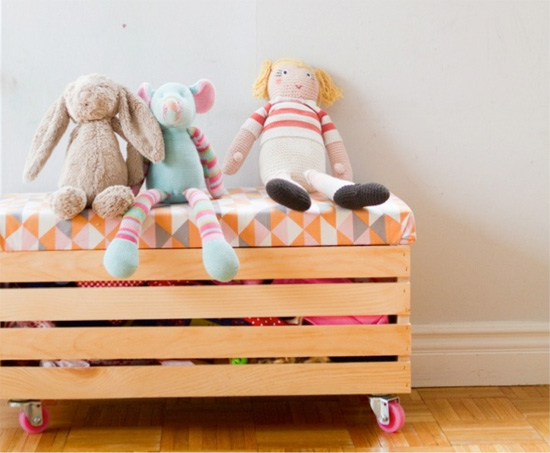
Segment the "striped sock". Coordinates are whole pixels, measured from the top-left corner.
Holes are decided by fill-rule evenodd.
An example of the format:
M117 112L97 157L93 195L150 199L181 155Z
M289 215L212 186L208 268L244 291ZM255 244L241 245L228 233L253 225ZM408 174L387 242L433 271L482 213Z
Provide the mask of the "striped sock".
M139 239L141 232L142 226L152 207L159 202L167 198L169 194L157 189L151 189L141 193L136 198L132 206L123 217L118 231L115 237L110 243L105 252L103 259L104 266L108 273L114 277L119 278L127 278L134 274L138 268L139 264Z
M214 239L221 239L225 240L218 220L211 202L204 192L198 189L191 188L184 191L184 194L193 210L196 225L197 225L203 244Z
M239 260L230 244L226 241L219 222L217 218L211 201L203 191L191 187L183 192L193 210L194 221L199 230L202 243L202 254L203 264L206 271L214 280L225 282L232 280L237 275L239 268Z
M132 206L123 217L118 231L115 237L117 239L124 239L138 245L142 226L152 207L156 204L168 198L168 194L158 189L151 189L139 194Z

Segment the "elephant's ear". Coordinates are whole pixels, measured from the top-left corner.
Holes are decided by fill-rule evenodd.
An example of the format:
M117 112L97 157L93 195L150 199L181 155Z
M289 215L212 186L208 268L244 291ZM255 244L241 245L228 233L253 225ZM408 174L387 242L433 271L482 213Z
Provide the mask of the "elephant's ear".
M153 96L154 92L150 83L145 82L143 83L142 83L138 89L137 94L147 105L149 107L151 107L151 100Z
M205 79L201 79L193 85L189 87L191 92L193 95L195 100L196 108L197 113L205 113L209 111L212 107L214 103L215 99L215 89L213 85L210 81Z

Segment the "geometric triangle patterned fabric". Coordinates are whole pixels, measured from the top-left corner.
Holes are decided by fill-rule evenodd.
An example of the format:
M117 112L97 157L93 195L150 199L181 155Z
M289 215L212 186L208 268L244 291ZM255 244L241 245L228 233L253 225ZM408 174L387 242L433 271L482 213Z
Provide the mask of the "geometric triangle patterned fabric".
M416 241L416 227L413 212L402 200L393 194L385 204L351 211L338 206L319 193L311 193L312 207L306 212L291 211L268 198L264 187L230 188L229 193L223 197L212 201L225 237L233 247L320 246L355 245L409 245ZM101 219L90 210L86 210L70 221L61 220L54 215L49 206L49 194L45 193L8 194L0 198L0 251L8 251L105 249L118 230L119 219ZM192 211L189 204L161 205L152 208L149 218L144 222L139 248L201 248L201 243L197 228L192 218Z

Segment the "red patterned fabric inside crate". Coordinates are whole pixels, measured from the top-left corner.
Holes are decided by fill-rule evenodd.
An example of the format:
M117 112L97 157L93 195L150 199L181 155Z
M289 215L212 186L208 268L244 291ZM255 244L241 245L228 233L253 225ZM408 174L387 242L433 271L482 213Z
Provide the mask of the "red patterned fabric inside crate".
M233 247L322 246L349 245L409 245L416 241L416 227L412 211L401 199L394 195L384 204L352 211L339 207L319 193L312 194L312 207L306 212L292 211L276 203L268 197L263 187L230 189L229 194L212 202L226 238ZM0 251L60 250L80 250L105 249L116 233L119 225L119 219L101 219L90 210L86 210L72 220L62 220L55 216L49 206L49 194L45 193L11 194L0 197ZM188 204L159 205L153 209L144 224L139 248L201 248L200 233L191 219L191 210Z

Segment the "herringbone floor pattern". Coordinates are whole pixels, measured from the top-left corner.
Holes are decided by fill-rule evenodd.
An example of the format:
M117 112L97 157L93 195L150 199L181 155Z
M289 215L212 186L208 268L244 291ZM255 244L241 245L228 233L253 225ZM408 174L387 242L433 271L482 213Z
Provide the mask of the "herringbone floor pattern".
M549 451L549 386L520 387L422 388L413 390L411 395L401 396L408 421L400 433L385 434L379 428L365 398L353 396L318 397L185 399L62 401L48 403L51 419L50 429L39 435L28 435L18 426L17 411L0 402L0 451L268 451L390 451L495 452Z

